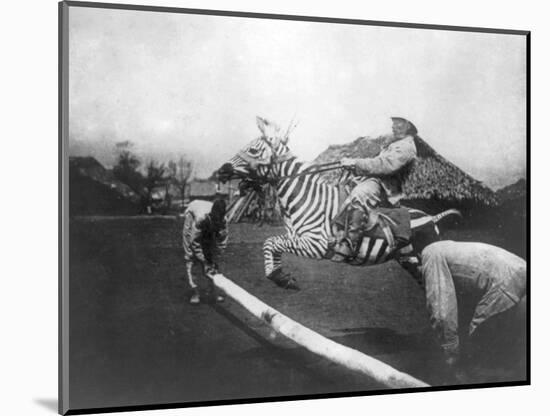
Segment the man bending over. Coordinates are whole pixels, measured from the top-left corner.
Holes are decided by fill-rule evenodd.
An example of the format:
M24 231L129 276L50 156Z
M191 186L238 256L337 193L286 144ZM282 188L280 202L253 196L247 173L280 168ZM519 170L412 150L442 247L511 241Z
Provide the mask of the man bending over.
M525 335L526 320L525 311L526 281L526 262L521 258L501 248L484 243L472 242L439 241L426 246L422 252L420 271L426 294L426 303L432 326L436 332L447 363L451 367L455 367L462 356L464 347L459 340L458 306L465 297L477 301L468 329L467 343L471 349L474 334L481 332L489 333L491 339L500 338L506 340L495 347L510 349L512 343L522 339ZM491 348L483 347L493 354L499 353Z
M200 200L195 200L189 204L184 214L183 239L184 258L186 263L186 268L188 279L192 292L189 302L192 304L199 304L201 299L198 287L193 278L192 273L192 268L194 261L201 264L203 272L206 276L216 273L216 265L214 261L216 256L220 251L224 250L227 244L228 236L227 226L225 218L226 205L224 200L217 200L213 203L208 201ZM220 294L214 295L214 288L212 280L208 278L208 286L206 297L209 300L223 301L225 299Z

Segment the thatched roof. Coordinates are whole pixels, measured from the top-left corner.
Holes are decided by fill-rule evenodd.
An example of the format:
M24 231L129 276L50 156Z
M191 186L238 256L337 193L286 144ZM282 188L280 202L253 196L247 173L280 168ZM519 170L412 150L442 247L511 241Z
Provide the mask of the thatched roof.
M523 178L512 184L497 190L496 194L500 201L503 202L522 198L525 199L527 195L527 181Z
M404 200L441 200L473 203L492 206L497 204L497 199L495 193L481 182L475 179L450 162L440 155L420 137L416 137L415 141L417 149L418 158L412 167L408 176L403 185ZM339 145L332 145L315 159L314 163L324 163L339 160L344 157L361 158L374 157L379 154L382 146L391 137L387 136L382 136L375 138L361 137L350 143ZM331 182L338 180L339 172L332 172L325 177Z
M93 157L69 157L69 168L72 175L80 175L88 178L113 190L133 202L139 202L140 198L138 194L131 189L128 185L116 179L112 173L112 172L106 169Z
M114 179L112 173L104 168L97 160L91 157L69 157L69 215L133 215L139 213L139 196L123 183Z

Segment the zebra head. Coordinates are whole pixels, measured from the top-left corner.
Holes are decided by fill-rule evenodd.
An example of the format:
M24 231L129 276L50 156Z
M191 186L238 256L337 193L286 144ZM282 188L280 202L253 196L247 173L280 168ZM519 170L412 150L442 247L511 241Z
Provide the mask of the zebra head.
M233 178L237 178L255 180L267 180L272 167L277 163L290 159L294 157L287 146L289 130L282 135L279 125L260 117L256 117L258 127L262 133L260 137L250 142L231 159L218 170L218 178L223 182Z

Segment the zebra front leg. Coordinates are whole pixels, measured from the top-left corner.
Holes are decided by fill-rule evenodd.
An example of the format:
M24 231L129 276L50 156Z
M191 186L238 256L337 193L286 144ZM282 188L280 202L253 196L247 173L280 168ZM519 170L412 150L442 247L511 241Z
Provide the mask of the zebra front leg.
M305 237L297 238L293 238L286 236L269 237L265 242L263 248L265 272L267 278L279 286L287 289L300 290L296 280L288 274L283 273L281 258L283 253L288 253L297 255L302 257L317 258L321 258L326 249L326 242L321 238Z
M189 302L192 304L199 304L200 302L200 296L198 287L193 278L192 271L193 262L192 260L188 260L187 262L186 260L186 271L189 285L190 285L192 292Z

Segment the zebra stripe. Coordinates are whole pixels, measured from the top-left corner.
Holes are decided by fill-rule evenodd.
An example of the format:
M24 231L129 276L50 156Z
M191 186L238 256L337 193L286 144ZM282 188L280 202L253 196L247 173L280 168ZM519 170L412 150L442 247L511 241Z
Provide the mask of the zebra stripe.
M379 249L381 249L384 242L384 240L378 239L377 238L374 244L368 255L369 264L370 263L376 263L376 261L381 251L383 252L384 251Z
M378 264L385 262L392 253L391 252L391 247L385 242L384 241L383 249L381 249L379 254L377 257L375 262Z
M362 264L376 264L381 263L385 261L387 256L390 252L391 248L385 240L379 238L377 239L368 237L364 237L357 256L358 261Z

